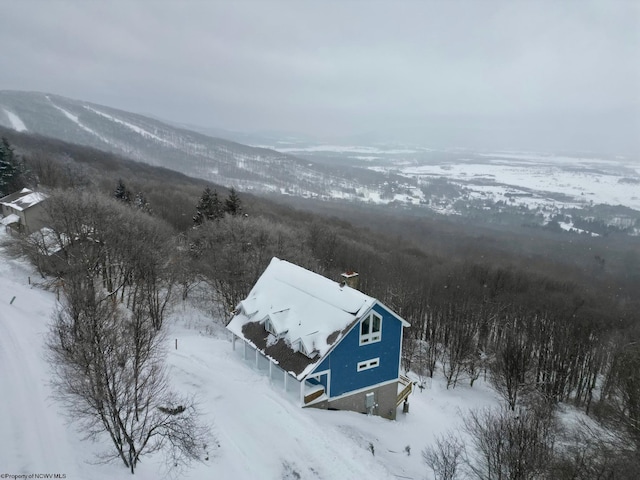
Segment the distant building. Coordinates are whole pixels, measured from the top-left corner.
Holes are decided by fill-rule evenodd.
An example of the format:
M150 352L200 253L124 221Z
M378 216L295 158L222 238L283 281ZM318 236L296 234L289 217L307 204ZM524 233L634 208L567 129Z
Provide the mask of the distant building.
M261 369L268 370L270 379L283 382L285 391L297 390L301 406L355 411L395 419L397 408L412 392L412 383L405 377L400 375L400 365L403 331L409 324L381 302L349 286L356 284L357 274L353 272L343 274L344 282L338 283L283 260L274 257L247 297L237 307L235 315L227 327L233 334L233 347L235 351L237 338L242 340L243 356Z
M39 192L35 192L26 188L18 192L6 196L0 199L0 205L2 216L0 223L6 227L10 232L15 233L30 234L42 228L45 224L45 212L43 206L43 201L47 198L46 194Z

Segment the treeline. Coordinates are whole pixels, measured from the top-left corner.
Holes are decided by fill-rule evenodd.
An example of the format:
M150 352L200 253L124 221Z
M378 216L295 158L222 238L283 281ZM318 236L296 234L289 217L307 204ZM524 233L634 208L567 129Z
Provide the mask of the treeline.
M28 172L21 157L15 154L13 148L5 137L0 138L0 198L22 189L29 183Z
M404 207L364 204L335 200L323 202L286 196L278 198L272 194L272 198L298 209L349 222L410 244L426 253L454 259L467 259L494 266L501 266L563 279L587 288L596 288L606 293L620 294L625 297L636 297L636 292L640 290L640 242L638 238L623 234L613 234L606 237L594 237L562 231L555 232L542 228L531 228L524 220L517 226L492 224L468 218L438 215L422 207Z

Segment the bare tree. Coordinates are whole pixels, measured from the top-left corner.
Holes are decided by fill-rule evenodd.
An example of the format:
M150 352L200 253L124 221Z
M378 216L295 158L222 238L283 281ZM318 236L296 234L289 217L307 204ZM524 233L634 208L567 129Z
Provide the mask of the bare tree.
M578 480L635 479L640 478L640 457L634 446L622 432L610 429L597 424L590 419L578 422L569 428L561 429L558 436L558 442L561 446L557 451L551 467L550 477L561 480Z
M467 458L466 464L475 477L484 480L526 480L540 478L547 469L553 456L554 440L552 414L541 404L538 408L520 409L515 412L505 408L498 410L487 409L472 411L465 419L464 429L469 436L475 451Z
M51 273L62 278L66 284L81 279L84 284L90 279L114 300L119 300L129 309L145 308L157 329L161 327L164 316L172 299L171 292L177 277L174 266L177 256L177 245L167 224L163 221L127 207L114 199L81 191L56 192L49 198L46 205L51 227L45 235L31 237L25 249ZM86 275L75 275L83 271Z
M168 388L161 347L163 337L153 324L149 316L140 311L131 313L114 302L102 300L89 288L75 290L55 315L47 343L50 360L54 370L53 384L69 415L91 439L107 434L116 450L105 458L120 458L133 474L141 457L159 450L168 450L173 465L186 464L193 460L201 460L206 454L208 439L208 429L200 425L199 415L192 400L178 397Z
M442 360L442 370L446 380L447 389L451 387L455 388L460 376L465 370L471 356L475 354L474 339L474 325L469 317L465 317L465 312L459 312L456 308L451 307L452 312L451 323L448 334L446 347L442 350L441 362Z
M607 397L601 402L599 412L601 417L615 429L626 433L631 441L635 444L636 450L640 452L640 342L630 342L620 346L615 353L608 375L606 386Z
M454 480L459 477L465 449L463 444L458 437L451 434L437 438L434 446L425 448L422 453L424 462L431 468L434 474L435 480Z
M267 266L272 257L276 256L303 265L310 263L303 242L286 226L263 218L259 218L227 215L216 222L206 222L192 231L189 239L192 258L202 277L210 286L217 304L221 306L220 314L225 318L249 292L253 285Z
M497 353L491 367L491 381L494 387L504 398L507 402L511 410L515 410L519 396L530 386L530 381L529 377L531 368L532 359L530 350L531 346L527 339L520 333L509 332L503 345Z
M63 192L52 196L48 205L54 240L60 250L60 275L64 289L64 299L54 318L47 344L50 360L54 370L53 383L69 414L90 438L107 435L115 446L113 457L120 458L133 474L141 456L160 450L168 450L173 466L203 457L208 434L206 427L202 427L193 400L180 398L169 389L164 368L162 322L170 297L172 282L169 265L173 246L170 233L162 222L125 206L115 200L81 192Z

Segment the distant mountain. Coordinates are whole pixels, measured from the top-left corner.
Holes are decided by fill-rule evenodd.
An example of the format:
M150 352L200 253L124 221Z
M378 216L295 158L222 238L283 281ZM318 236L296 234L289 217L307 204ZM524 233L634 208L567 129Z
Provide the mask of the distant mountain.
M286 147L290 145L309 145L317 143L319 140L310 136L297 133L281 132L267 132L263 131L249 132L245 132L213 127L208 127L186 123L177 123L170 121L166 121L171 125L203 134L209 136L217 138L221 138L246 145L253 146L257 146L274 145L277 151L281 146Z
M330 196L336 191L353 191L355 181L346 179L343 170L337 170L270 149L252 147L179 127L148 117L92 103L40 92L0 91L0 125L20 131L25 131L121 154L142 162L175 170L191 176L205 179L223 185L234 186L242 190L285 193L301 196Z
M339 201L362 202L373 206L382 204L421 216L427 214L458 216L519 228L526 225L584 234L603 235L616 231L640 236L640 168L632 158L594 158L580 154L553 155L530 152L476 152L460 149L440 150L400 143L372 143L373 134L322 144L296 135L269 132L251 134L183 125L175 125L153 118L83 101L38 92L0 91L0 126L33 133L113 152L151 165L163 167L214 183L256 193ZM225 135L234 140L225 140L215 135Z

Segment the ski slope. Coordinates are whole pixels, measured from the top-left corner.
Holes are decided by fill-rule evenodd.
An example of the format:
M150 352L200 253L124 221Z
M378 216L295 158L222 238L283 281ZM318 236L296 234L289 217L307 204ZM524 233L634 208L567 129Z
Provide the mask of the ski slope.
M49 96L46 97L54 108L61 112L64 116L70 120L83 130L97 137L102 141L107 144L111 144L111 141L94 130L85 125L80 121L78 116L73 114L72 113L57 105L51 100Z
M448 391L439 377L423 392L416 391L410 398L411 412L395 421L353 413L299 408L294 395L283 392L282 383L273 382L233 351L226 331L201 309L180 302L174 309L166 338L168 370L173 387L180 394L195 395L204 421L211 425L216 438L209 448L209 460L177 475L180 479L355 479L430 479L431 472L422 462L421 450L433 441L434 437L459 425L461 414L470 408L497 404L497 397L480 379L472 389L465 384ZM12 475L65 474L67 479L130 479L132 474L119 462L97 463L96 453L108 451L110 446L106 439L94 443L82 439L82 433L68 423L49 385L50 372L44 356L45 337L56 302L54 294L28 283L42 281L25 261L8 257L5 247L0 247L0 430L0 473ZM146 480L176 477L176 473L170 474L162 456L143 457L135 478ZM0 244L10 238L0 231Z
M8 110L3 108L3 110L9 120L11 124L12 128L19 132L23 132L28 131L24 123L20 117L14 113Z

